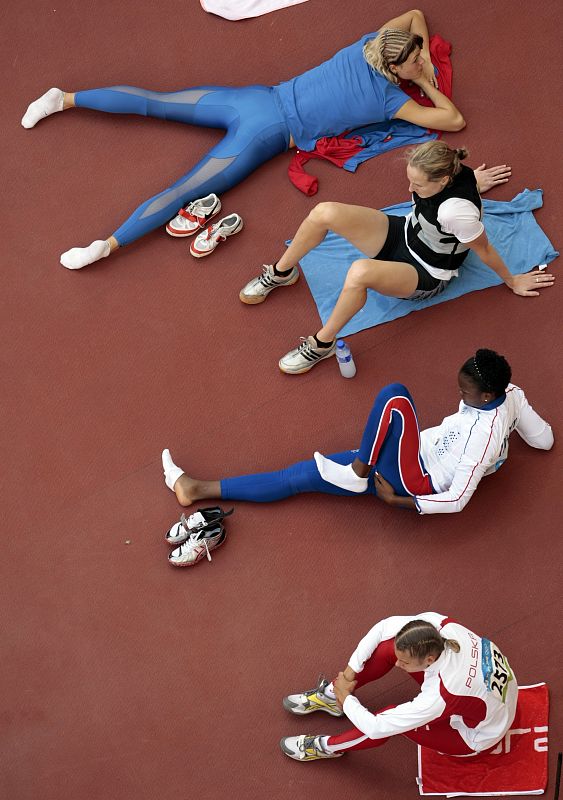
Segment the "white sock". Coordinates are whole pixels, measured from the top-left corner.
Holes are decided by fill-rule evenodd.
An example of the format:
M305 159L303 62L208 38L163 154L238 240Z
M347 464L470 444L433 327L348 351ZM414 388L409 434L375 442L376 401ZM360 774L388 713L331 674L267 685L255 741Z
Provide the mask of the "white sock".
M325 696L332 700L336 700L336 696L334 692L333 685L332 681L329 685L324 688L323 693Z
M318 470L322 478L326 481L341 488L358 493L366 492L368 485L368 479L359 476L353 471L352 464L346 465L341 465L325 457L320 452L315 452L314 455Z
M162 463L164 471L165 484L170 490L174 491L174 485L180 476L184 474L184 471L173 462L169 449L164 449L162 453Z
M331 738L327 735L323 735L319 737L319 743L321 748L327 753L332 752L336 752L338 749L338 747L330 747L328 744L328 739Z
M57 88L51 88L39 98L30 104L21 121L22 126L27 129L33 128L41 119L52 114L63 110L64 92Z
M81 248L76 247L69 250L62 254L60 258L60 263L65 267L69 269L79 269L110 255L110 246L108 241L104 240L96 240L87 247Z

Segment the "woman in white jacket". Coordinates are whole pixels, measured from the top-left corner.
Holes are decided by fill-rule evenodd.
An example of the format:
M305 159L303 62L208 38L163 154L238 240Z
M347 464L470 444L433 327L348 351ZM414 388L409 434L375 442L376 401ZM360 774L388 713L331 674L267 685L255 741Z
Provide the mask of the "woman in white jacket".
M326 457L317 452L312 460L297 463L279 471L210 481L191 478L173 462L168 449L162 453L166 486L173 490L182 507L207 498L267 502L306 492L318 492L351 496L358 494L373 494L389 505L413 509L421 514L459 512L465 507L483 476L497 470L507 458L509 434L514 430L532 447L548 450L554 445L551 427L530 406L522 389L510 383L511 369L505 358L491 350L481 349L463 364L457 376L461 398L458 410L435 427L420 432L412 397L405 386L397 383L386 386L376 397L364 431L360 447ZM170 543L182 544L190 536L186 526L182 521L171 529L167 538Z
M317 687L301 694L290 695L284 699L284 707L295 714L304 715L320 710L335 716L347 716L354 727L338 735L303 735L283 738L281 742L282 751L294 760L306 761L343 756L346 751L379 747L392 736L401 734L421 745L453 756L471 756L494 748L510 728L516 711L518 687L507 659L493 642L476 634L450 618L433 612L425 612L414 617L394 616L377 623L359 643L347 666L331 684L321 678ZM356 689L385 675L394 666L409 672L421 687L421 691L412 701L384 708L373 714L353 695Z

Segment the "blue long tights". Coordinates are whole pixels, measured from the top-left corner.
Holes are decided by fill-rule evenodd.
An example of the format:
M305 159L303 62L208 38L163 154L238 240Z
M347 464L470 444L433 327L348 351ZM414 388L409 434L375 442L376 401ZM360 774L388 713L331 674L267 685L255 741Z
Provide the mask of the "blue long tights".
M161 93L128 86L119 86L78 92L75 96L76 106L112 113L136 114L226 130L226 135L204 158L170 187L145 201L132 214L113 234L121 246L129 244L174 217L180 208L192 200L213 192L220 194L235 186L262 164L289 148L290 133L273 88L259 85L239 88L203 86L170 93Z
M376 470L393 485L396 494L403 496L431 494L433 490L430 478L424 466L420 452L419 429L413 400L406 387L398 382L385 387L376 396L364 430L359 450L349 450L331 455L330 459L340 464L351 464L357 456L362 462L372 466L368 479L368 487L364 494L377 494L373 476ZM320 475L315 461L311 459L297 463L276 472L252 474L221 480L221 499L268 502L307 492L317 492L336 495L355 496L359 495L327 482Z

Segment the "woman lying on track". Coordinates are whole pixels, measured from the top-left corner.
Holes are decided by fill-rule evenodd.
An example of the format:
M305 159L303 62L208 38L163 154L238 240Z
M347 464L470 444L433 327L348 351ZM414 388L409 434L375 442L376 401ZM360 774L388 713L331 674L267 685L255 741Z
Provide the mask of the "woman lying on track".
M408 152L407 175L414 208L408 217L392 216L371 208L337 203L322 203L316 206L300 226L291 244L275 265L264 265L262 274L250 281L240 292L241 301L248 304L262 303L274 288L294 284L299 277L298 262L324 239L329 230L345 238L368 257L354 261L349 270L344 285L333 311L326 323L315 335L305 338L299 347L287 353L279 362L281 371L292 374L306 373L318 362L335 354L338 331L365 305L368 288L387 296L409 299L430 298L442 291L457 273L471 250L519 296L536 296L539 289L553 285L554 275L541 272L513 275L489 241L482 222L481 192L491 187L491 172L505 180L510 173L506 167L495 167L483 174L483 167L474 171L460 162L468 155L466 149L453 149L443 141L429 141Z
M376 397L358 450L350 450L326 457L317 452L312 460L297 463L279 471L208 481L191 478L173 462L169 450L164 450L162 456L165 481L182 506L189 506L196 501L211 498L260 502L271 502L304 492L316 492L339 495L372 494L389 505L415 510L422 514L458 512L465 507L483 476L497 470L507 458L509 435L515 428L527 444L540 449L550 449L554 443L551 428L530 406L522 389L510 383L511 369L505 358L490 350L481 349L463 364L457 377L461 399L457 412L445 418L440 425L420 432L413 401L405 385L395 383L385 387ZM179 522L168 536L169 543L183 543L186 538L185 527ZM181 547L191 547L190 541Z
M181 206L208 193L222 193L239 183L264 162L294 146L311 151L319 138L341 134L347 130L390 119L406 120L422 127L446 131L460 130L465 124L463 117L451 101L437 89L428 47L428 33L423 13L413 10L389 21L376 33L371 33L340 51L325 63L293 79L273 87L253 86L240 88L205 86L165 94L125 85L69 93L53 88L31 104L22 120L24 128L31 128L47 115L76 106L113 113L137 114L226 130L226 135L202 160L170 187L146 201L107 239L95 241L86 248L73 248L61 256L62 265L73 270L83 267L130 243L174 217ZM410 80L417 84L435 106L431 108L420 106L398 87L399 79Z
M340 757L346 752L382 746L392 736L400 734L420 745L453 756L470 756L490 751L503 739L514 719L517 703L518 687L508 661L496 645L449 618L433 612L426 612L415 617L396 616L385 619L375 625L359 643L347 666L332 683L321 679L317 687L301 694L289 695L283 702L285 708L295 714L304 715L321 710L333 716L346 716L355 727L337 735L301 735L282 739L281 748L286 755L300 761ZM422 688L413 701L371 712L353 695L356 689L387 674L395 666L410 674Z

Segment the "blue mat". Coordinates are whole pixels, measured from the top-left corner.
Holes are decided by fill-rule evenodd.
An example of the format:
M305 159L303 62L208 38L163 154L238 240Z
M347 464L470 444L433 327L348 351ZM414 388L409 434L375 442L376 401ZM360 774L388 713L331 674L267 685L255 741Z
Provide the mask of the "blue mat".
M526 189L509 202L483 200L485 229L489 238L513 274L528 272L534 266L550 262L559 255L535 220L532 211L543 204L542 191ZM384 323L430 306L456 298L466 293L500 284L501 280L471 252L463 263L459 277L451 280L449 286L439 295L429 300L413 301L384 297L369 289L366 305L342 330L340 335L345 336ZM327 321L343 285L347 271L354 260L365 256L348 242L330 232L323 242L306 256L300 262L323 323ZM382 209L391 215L404 216L410 212L412 203L406 202Z

